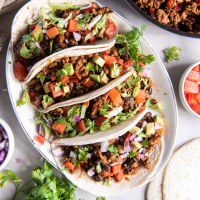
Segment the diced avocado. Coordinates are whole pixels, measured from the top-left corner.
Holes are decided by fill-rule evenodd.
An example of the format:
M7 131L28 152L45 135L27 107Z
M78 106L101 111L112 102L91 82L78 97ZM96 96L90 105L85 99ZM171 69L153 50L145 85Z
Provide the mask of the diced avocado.
M63 86L63 90L65 94L70 92L70 87L68 85L64 85L66 86Z
M103 67L105 63L105 60L102 58L98 56L95 56L92 61L101 67Z
M95 81L100 83L100 75L90 74L90 78Z
M135 86L133 90L132 95L134 98L137 96L140 90L141 85L140 82L141 81L138 81Z
M107 84L109 80L106 74L103 74L100 78L100 82L102 85Z
M147 123L146 128L146 135L149 136L155 134L154 122L150 122L152 123Z
M155 124L157 124L162 127L164 126L164 122L162 118L161 117L157 115L155 118Z
M135 152L139 149L143 147L142 146L139 142L135 141L132 141L132 143L134 146L132 150Z
M130 130L128 131L132 134L137 134L141 129L139 127L135 126Z
M63 70L64 68L67 72L67 76L68 74L70 76L74 74L74 71L73 64L68 63L70 64L66 64L63 66Z
M95 71L95 68L94 63L90 62L89 61L86 65L87 70L91 71Z
M43 99L42 104L44 109L45 109L54 103L53 97L52 99L51 97L47 95L43 95Z
M162 110L162 105L161 107L160 103L157 103L152 107L156 110Z
M68 75L67 71L65 69L61 69L62 70L58 70L56 73L56 77L58 78L63 77Z
M110 77L112 78L116 78L120 76L120 66L116 65L112 65L114 66L110 67Z
M50 86L51 82L46 82L44 85L44 91L46 94L50 92Z

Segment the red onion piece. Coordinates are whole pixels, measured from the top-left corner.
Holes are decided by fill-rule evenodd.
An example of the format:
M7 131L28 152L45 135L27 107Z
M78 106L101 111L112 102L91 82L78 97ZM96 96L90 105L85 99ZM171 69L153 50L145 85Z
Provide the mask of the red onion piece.
M157 123L155 123L155 128L154 126L155 130L159 130L159 129L164 128Z
M62 157L64 154L64 152L62 148L60 147L57 148L51 152L55 155L54 156L58 157Z
M5 130L3 129L2 133L4 138L4 139L8 139L8 136Z
M6 151L5 150L1 150L0 153L0 164L3 162L6 156Z
M133 141L137 136L138 135L134 134L130 136L130 141Z
M81 35L79 33L73 32L74 39L77 41L80 41L81 39Z
M92 168L88 170L87 173L89 177L92 177L95 173L94 168L93 170Z
M105 142L101 142L101 149L100 147L101 152L107 152L109 144L109 141L103 141Z
M129 154L130 153L126 153L119 156L121 159L122 159L126 158Z
M0 144L0 151L4 149L5 149L7 141L8 140L3 140Z
M74 121L78 122L82 119L78 116L74 116L73 119Z
M122 162L116 162L111 164L110 165L110 166L114 166L118 164L122 164Z
M91 159L92 155L91 153L88 153L87 156L88 159Z
M45 136L45 132L43 127L42 124L39 124L37 128L38 128L38 131L37 131L39 135L43 136L44 137Z
M139 153L143 153L144 148L140 148Z
M142 137L138 137L133 140L137 142L142 142L143 140L143 138Z
M140 159L144 159L144 155L143 154L139 154L138 157Z
M42 49L39 43L37 42L35 42L35 46L39 49Z
M72 151L71 150L69 157L75 159L76 159L77 155Z

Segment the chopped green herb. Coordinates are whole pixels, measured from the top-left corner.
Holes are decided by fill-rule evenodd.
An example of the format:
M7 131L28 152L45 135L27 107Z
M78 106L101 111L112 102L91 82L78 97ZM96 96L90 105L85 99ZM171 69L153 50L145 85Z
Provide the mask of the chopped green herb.
M104 197L97 197L96 200L106 200L106 198Z
M81 161L86 161L87 160L88 148L86 147L82 147L84 148L80 148L74 152L76 153L79 163Z
M118 148L117 147L113 145L109 145L108 147L108 151L112 152L110 153L118 154Z
M107 177L105 180L104 178L104 185L108 185L106 186L110 185L110 181Z
M102 171L101 165L97 165L96 167L96 171L97 173L101 173Z
M38 80L39 78L42 85L43 85L45 78L45 76L41 73L40 72L37 76Z
M92 14L85 13L84 14L83 18L78 18L78 21L77 28L81 27L83 25L87 24L92 16L94 14L90 13Z
M165 58L166 62L170 62L174 60L179 60L179 54L181 50L181 49L175 46L171 46L173 47L167 48L164 50L165 56Z
M136 156L136 152L132 151L129 153L129 157L132 158L134 158Z
M109 120L110 119L107 119L101 124L100 129L101 131L105 131L111 128L111 126Z
M59 92L62 88L63 84L64 83L60 82L56 84L55 88L55 92Z
M159 111L160 110L162 109L161 105L158 103L154 103L152 99L147 99L146 104L145 102L145 107L149 107Z
M143 147L148 147L149 145L149 141L146 139L142 141L141 144Z

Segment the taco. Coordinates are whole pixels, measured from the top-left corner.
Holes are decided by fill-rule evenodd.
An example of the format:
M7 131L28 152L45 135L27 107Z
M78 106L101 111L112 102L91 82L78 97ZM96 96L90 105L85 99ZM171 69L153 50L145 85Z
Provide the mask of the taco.
M120 137L110 139L112 140L81 146L52 146L52 153L59 167L66 177L83 189L89 191L89 187L93 189L92 193L95 193L99 195L112 196L134 188L140 185L148 179L159 160L161 155L162 143L162 136L164 132L164 121L159 116L155 116L149 111L134 127Z
M42 126L47 125L52 130L45 134L45 138L49 138L49 132L59 139L57 139L52 142L55 144L71 145L80 144L78 145L94 143L94 140L99 141L112 138L113 136L118 136L129 130L131 126L135 125L135 121L146 113L146 108L151 105L155 108L160 106L159 105L156 100L151 98L148 93L151 92L151 80L147 77L140 77L136 75L132 75L125 81L116 87L111 89L106 93L93 99L78 104L58 107L55 109L43 114L37 119L36 124ZM140 112L142 114L135 115Z
M111 88L115 87L126 79L132 74L133 66L133 62L128 59L127 56L120 56L116 47L115 46L111 48L100 48L95 50L91 49L73 50L66 50L64 54L60 54L51 58L51 59L45 61L30 73L26 80L27 86L25 92L29 94L31 103L40 111L47 112L59 106L65 105L65 106L84 102L107 92Z
M11 38L13 49L15 64L14 70L16 79L23 81L32 67L39 61L56 52L59 52L69 47L82 46L85 48L96 48L108 46L112 43L117 32L117 26L113 18L111 9L100 4L89 0L80 1L72 0L59 1L45 0L41 1L33 0L27 4L16 14L12 27L12 38Z

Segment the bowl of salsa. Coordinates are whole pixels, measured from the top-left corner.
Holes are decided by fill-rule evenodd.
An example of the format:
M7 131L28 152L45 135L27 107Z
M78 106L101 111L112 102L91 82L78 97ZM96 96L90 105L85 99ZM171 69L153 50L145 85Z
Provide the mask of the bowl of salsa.
M179 93L181 101L186 110L190 113L200 118L200 61L196 62L196 63L191 65L184 73L180 81L179 88Z

